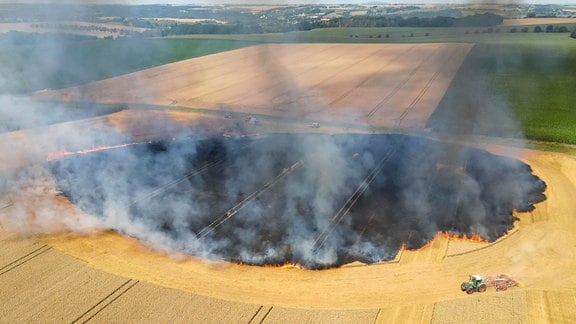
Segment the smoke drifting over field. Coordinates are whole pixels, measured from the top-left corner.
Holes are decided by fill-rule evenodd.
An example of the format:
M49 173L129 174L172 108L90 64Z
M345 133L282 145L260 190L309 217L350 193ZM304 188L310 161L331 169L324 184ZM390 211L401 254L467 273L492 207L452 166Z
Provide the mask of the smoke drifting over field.
M530 167L516 160L495 156L479 149L461 148L463 165L447 164L445 153L448 145L420 138L400 135L278 135L249 138L205 138L147 144L69 157L51 162L50 167L63 194L83 210L100 218L105 226L145 241L161 250L182 252L210 259L261 265L270 264L298 263L310 268L332 267L355 261L369 263L393 259L403 244L410 249L422 247L439 231L468 236L479 234L484 240L493 241L512 228L513 210L526 211L533 209L533 204L544 199L545 184L531 173Z
M510 230L515 219L512 210L527 211L544 198L545 183L531 173L530 167L517 160L496 156L481 150L436 142L424 138L399 135L296 135L282 134L248 138L209 137L197 134L186 134L188 139L145 144L60 158L47 164L51 175L38 166L4 177L0 185L2 191L21 188L21 198L8 213L27 233L31 214L38 228L29 232L50 232L54 225L61 222L68 230L113 229L144 241L154 248L169 252L182 252L208 259L257 264L299 263L310 268L324 268L356 261L370 263L392 259L403 245L410 249L422 247L440 231L469 236L476 234L489 241L494 241ZM277 94L283 104L270 103L276 111L287 111L298 117L300 93L305 92L274 59L265 53L261 59L272 84L280 80L287 90ZM0 101L1 113L15 121L10 127L23 128L50 123L55 110L45 115L31 102L4 96ZM471 85L468 90L475 95L456 122L460 126L456 133L471 134L480 117L481 106L495 103L505 111L505 102ZM63 148L89 148L94 144L129 143L135 140L116 133L85 133L80 136L71 131L58 137ZM34 71L39 74L66 69L66 63L60 60L61 50L56 43L46 48L46 71ZM65 209L47 200L38 200L39 193L53 196L56 187L88 216ZM354 121L362 123L362 116L354 115Z

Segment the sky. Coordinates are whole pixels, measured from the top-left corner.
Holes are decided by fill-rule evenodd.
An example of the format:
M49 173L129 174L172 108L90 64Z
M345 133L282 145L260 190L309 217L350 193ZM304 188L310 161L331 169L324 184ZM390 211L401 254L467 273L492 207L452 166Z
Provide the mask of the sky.
M81 3L85 4L89 3L110 4L129 4L133 5L144 4L162 4L185 5L197 4L198 5L235 4L337 4L341 3L356 4L375 2L394 4L401 3L409 3L436 4L441 3L445 4L452 3L460 4L465 3L527 3L550 4L576 4L576 0L531 0L521 1L509 0L505 1L499 0L470 0L466 1L462 0L397 0L390 1L382 0L381 1L375 0L142 0L50 0L0 0L0 3Z

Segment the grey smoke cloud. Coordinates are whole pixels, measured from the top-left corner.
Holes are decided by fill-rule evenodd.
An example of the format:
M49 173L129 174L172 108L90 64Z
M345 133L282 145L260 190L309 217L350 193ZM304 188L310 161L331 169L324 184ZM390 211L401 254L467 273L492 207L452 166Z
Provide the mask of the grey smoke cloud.
M137 238L162 251L176 253L187 253L210 259L220 259L254 264L299 262L313 268L337 265L354 260L376 262L393 258L403 243L413 248L421 247L440 230L464 234L477 233L492 241L512 227L514 209L528 209L544 198L541 194L546 185L531 175L531 170L518 161L496 158L486 153L459 146L437 146L422 138L372 135L330 136L325 135L305 136L270 135L261 137L228 139L213 137L193 131L177 133L177 140L151 144L142 144L83 155L78 154L51 162L48 172L41 164L25 168L3 179L0 187L4 193L17 189L19 194L10 197L13 206L4 220L27 234L53 232L55 228L78 232L109 229ZM0 96L0 111L12 127L28 128L55 120L66 111L55 106L45 113L44 108L26 97ZM77 133L78 129L63 127L54 137L58 139L57 146L73 151L96 145L133 142L129 135L103 131ZM49 62L60 64L58 44L52 44L46 54L46 69L53 69ZM62 192L79 210L66 209L50 198ZM286 74L282 74L283 82L290 86L284 95L297 98L303 89L298 89ZM281 70L271 58L265 58L271 76ZM473 123L479 118L477 111L471 110L467 120ZM368 186L369 173L375 170L379 172ZM298 106L288 105L288 109L297 110ZM348 204L352 197L358 200Z
M105 226L147 242L155 248L167 252L185 253L210 259L256 264L300 263L309 268L324 268L358 260L369 263L392 259L404 243L409 248L420 248L441 231L463 235L479 234L487 240L495 240L512 228L514 210L531 210L534 204L546 198L541 194L546 185L532 174L528 166L516 160L494 156L477 149L462 148L464 165L461 169L455 166L437 167L447 149L446 145L422 138L399 135L368 135L272 134L266 136L242 138L196 137L153 144L136 145L124 148L68 157L51 162L50 168L61 191L78 207L101 220Z

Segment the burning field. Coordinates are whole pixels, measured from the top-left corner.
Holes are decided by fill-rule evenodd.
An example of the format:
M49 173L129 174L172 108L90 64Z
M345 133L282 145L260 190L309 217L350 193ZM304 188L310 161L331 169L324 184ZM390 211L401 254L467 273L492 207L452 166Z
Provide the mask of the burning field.
M439 232L454 236L494 241L512 229L516 212L531 211L536 203L544 200L545 183L531 173L531 167L517 160L494 155L482 150L408 135L322 134L271 134L251 137L201 137L109 148L87 154L70 155L51 161L49 166L62 193L86 213L98 216L107 227L144 241L157 250L181 252L211 260L223 260L246 264L261 265L297 264L312 269L332 267L354 262L370 263L392 260L402 247L416 249L426 245Z
M2 166L7 170L2 189L12 190L0 212L0 282L6 289L0 308L10 314L8 319L45 318L110 322L119 318L167 320L159 309L172 309L170 316L192 322L281 322L285 321L408 322L492 321L549 320L556 314L575 314L569 301L573 300L576 237L573 228L576 160L572 156L516 148L493 139L439 137L423 129L471 44L349 45L300 44L259 46L168 65L74 88L38 92L36 98L127 102L133 109L142 104L179 106L178 112L129 109L112 115L2 135ZM467 298L458 285L471 273L493 274L508 273L527 287ZM368 134L372 127L390 127L403 134ZM257 114L259 123L242 122L243 114ZM186 112L183 107L204 107L211 113ZM325 271L296 270L291 264ZM13 239L14 232L35 237ZM413 136L398 128L418 129ZM310 127L310 121L320 121L320 128ZM272 78L278 70L284 78Z

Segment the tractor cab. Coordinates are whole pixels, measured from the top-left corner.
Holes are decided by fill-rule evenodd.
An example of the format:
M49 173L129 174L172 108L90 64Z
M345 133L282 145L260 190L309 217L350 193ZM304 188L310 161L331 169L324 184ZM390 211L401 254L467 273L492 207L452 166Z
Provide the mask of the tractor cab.
M480 275L471 275L470 277L470 281L472 281L477 284L481 283L483 279L482 278Z
M483 280L482 276L478 275L472 275L471 274L469 282L463 282L461 285L461 290L466 292L469 294L471 294L475 292L482 292L486 291L486 285L483 281Z

